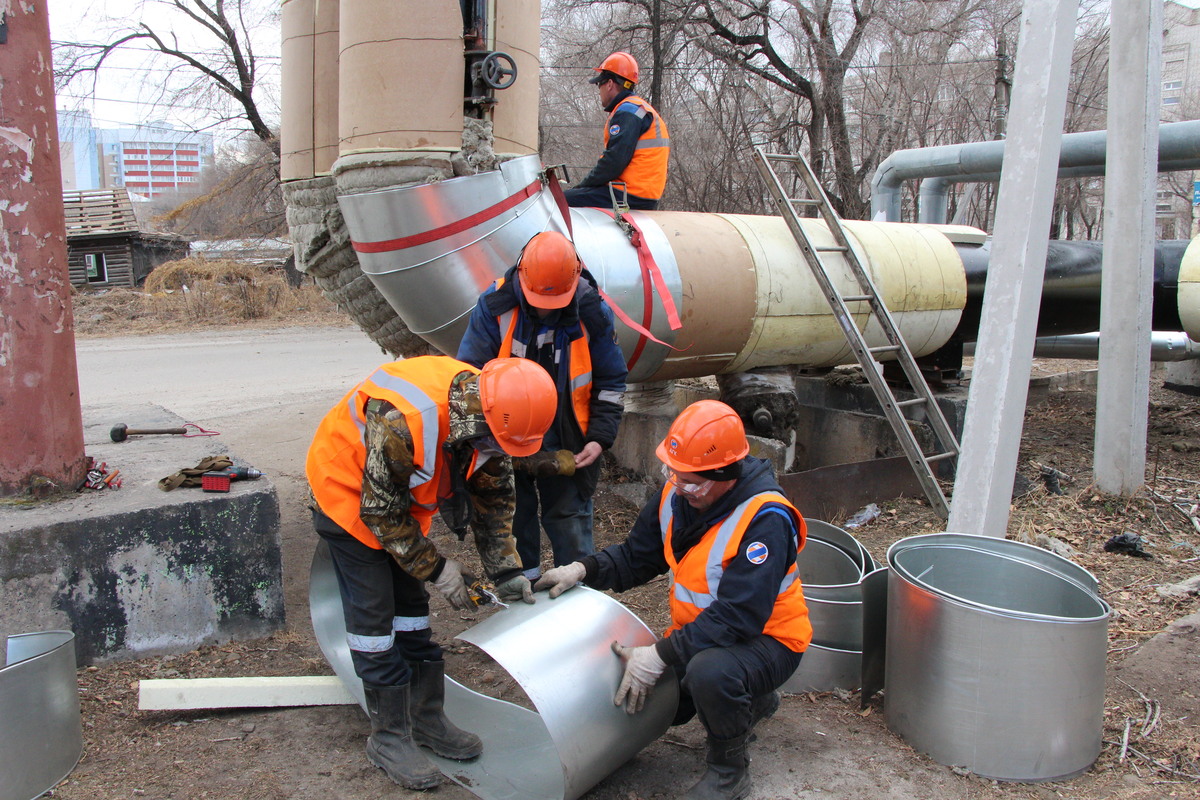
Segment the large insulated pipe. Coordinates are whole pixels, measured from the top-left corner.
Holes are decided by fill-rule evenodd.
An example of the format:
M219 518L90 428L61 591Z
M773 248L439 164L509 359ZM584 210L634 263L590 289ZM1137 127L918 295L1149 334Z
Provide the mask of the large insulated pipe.
M339 15L340 44L338 112L341 154L384 151L455 152L461 148L463 124L463 87L464 64L461 11L458 3L406 0L357 0L340 4Z
M583 261L621 312L666 344L660 344L619 323L617 332L634 382L741 372L759 367L789 365L827 366L853 362L852 352L784 221L778 217L670 212L632 212L628 217L640 228L650 259L641 259L623 230L599 209L571 209L573 238ZM445 353L455 353L476 296L511 265L530 236L545 229L566 230L563 219L548 190L536 155L508 161L497 171L421 185L340 196L339 200L362 268L414 333ZM934 227L847 221L848 235L915 356L941 348L955 330L967 294L963 267L952 242ZM846 295L859 292L841 255L825 253L825 267ZM821 221L803 221L818 244L833 245L832 237ZM860 320L869 341L878 346L886 342L866 313Z
M1042 337L1088 333L1100 328L1100 303L1102 243L1085 241L1050 241L1048 249L1043 290L1038 320L1038 335ZM1152 326L1155 331L1184 331L1194 341L1200 341L1200 291L1196 288L1200 277L1200 239L1191 241L1181 240L1157 242L1155 250ZM977 335L990 253L990 241L979 244L956 242L956 247L964 265L967 283L967 300L956 337L967 342L975 341Z
M337 105L339 0L283 0L281 10L282 58L288 65L281 78L282 106L284 113L280 131L281 179L287 181L327 174L338 153Z
M901 188L904 181L934 177L977 176L972 180L986 180L981 176L999 175L1003 158L1004 140L996 140L895 151L878 166L872 181L872 217L895 221L901 221ZM1200 121L1165 123L1160 127L1159 144L1159 171L1200 168ZM1063 135L1059 164L1061 177L1089 174L1102 174L1107 142L1107 131L1089 131ZM1100 172L1086 171L1100 166ZM944 212L939 216L944 222Z
M540 0L506 0L492 3L493 19L489 29L491 49L509 54L513 58L517 71L517 80L508 88L497 91L497 103L492 113L494 143L493 148L499 155L527 155L537 152L539 140L538 124L540 96Z

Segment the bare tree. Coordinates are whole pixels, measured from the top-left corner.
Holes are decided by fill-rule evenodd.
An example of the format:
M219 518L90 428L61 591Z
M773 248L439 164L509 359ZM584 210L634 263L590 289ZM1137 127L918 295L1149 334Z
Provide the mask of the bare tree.
M74 82L93 80L111 56L119 51L142 50L155 55L168 67L168 78L148 83L158 83L152 102L168 106L208 106L218 111L214 124L239 121L278 157L279 149L277 131L268 123L261 104L263 71L276 62L262 57L255 51L254 34L277 20L278 8L264 0L142 0L138 10L157 12L137 14L138 21L118 24L92 41L57 43L55 47L56 81L60 88Z

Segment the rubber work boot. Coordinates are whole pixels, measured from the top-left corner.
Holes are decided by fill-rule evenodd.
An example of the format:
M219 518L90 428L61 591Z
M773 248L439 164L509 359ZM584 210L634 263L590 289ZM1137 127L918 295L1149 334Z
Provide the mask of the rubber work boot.
M707 770L700 780L684 795L682 800L743 800L751 791L751 781L748 769L749 762L746 751L747 735L728 740L719 740L709 736L707 740Z
M412 673L413 701L412 716L413 738L418 744L428 747L439 756L456 760L469 760L479 756L483 748L482 741L475 734L461 730L450 721L444 713L444 661L419 661L409 663Z
M440 773L422 752L413 740L409 713L410 699L410 685L381 687L364 684L367 709L372 729L366 748L368 761L382 769L392 781L409 789L422 790L437 786L441 781Z

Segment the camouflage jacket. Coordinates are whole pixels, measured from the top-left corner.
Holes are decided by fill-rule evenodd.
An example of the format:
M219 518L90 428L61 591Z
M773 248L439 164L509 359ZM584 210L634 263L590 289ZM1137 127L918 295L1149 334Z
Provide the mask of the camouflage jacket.
M476 375L465 371L455 378L449 390L449 437L436 456L440 460L449 458L451 493L438 504L443 519L462 539L469 525L486 577L499 583L521 571L512 534L515 493L511 459L500 450L486 447L491 434L481 411ZM411 499L408 488L413 472L413 439L404 415L388 402L371 400L366 409L366 457L362 484L361 519L406 572L423 581L438 576L445 561L410 512ZM478 448L479 454L475 472L467 478L467 471Z

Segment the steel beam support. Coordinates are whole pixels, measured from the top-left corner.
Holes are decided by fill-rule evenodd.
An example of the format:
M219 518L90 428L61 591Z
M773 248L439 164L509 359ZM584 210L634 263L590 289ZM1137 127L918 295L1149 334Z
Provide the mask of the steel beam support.
M1010 123L1000 184L992 258L987 277L973 377L970 384L962 447L948 525L948 531L1005 537L1014 475L1021 436L1043 279L1078 0L1024 0Z
M1129 496L1144 484L1147 438L1152 296L1154 277L1154 215L1157 181L1158 138L1156 134L1161 100L1162 0L1113 0L1112 14L1107 126L1112 143L1108 160L1103 212L1104 238L1102 253L1101 326L1093 471L1098 489Z

